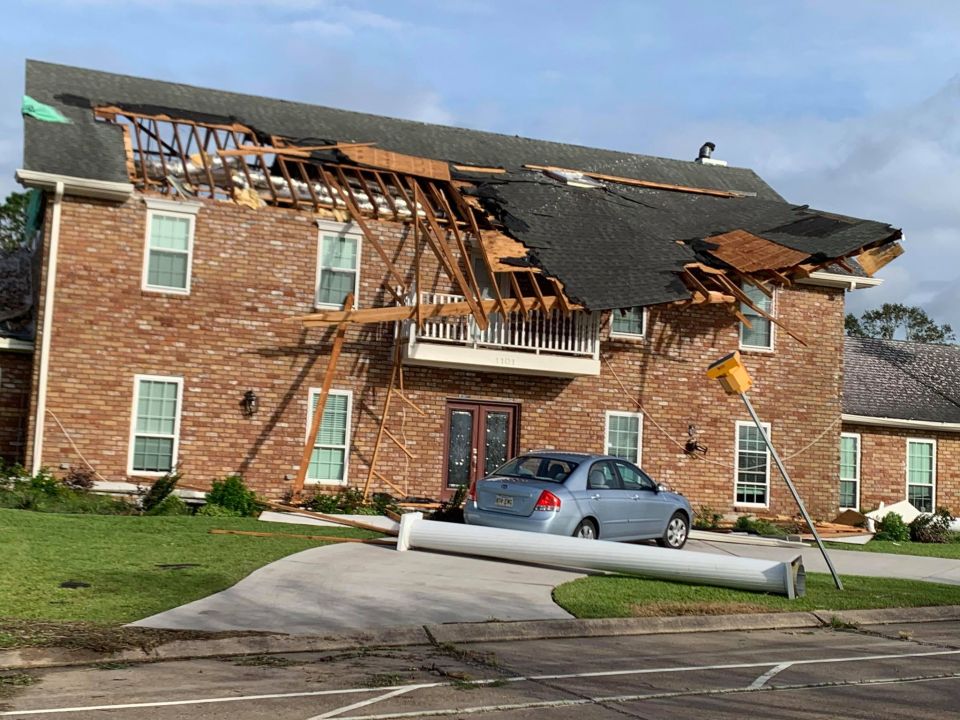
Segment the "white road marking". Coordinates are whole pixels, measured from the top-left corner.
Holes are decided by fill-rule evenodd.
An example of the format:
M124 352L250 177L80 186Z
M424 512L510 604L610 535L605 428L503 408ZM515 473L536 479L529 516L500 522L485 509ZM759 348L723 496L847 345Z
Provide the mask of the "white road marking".
M307 720L324 720L341 714L345 712L374 704L390 698L394 697L419 689L434 686L437 684L421 684L402 687L382 695L355 703L311 717Z
M946 675L884 678L848 681L833 681L755 689L743 687L679 691L631 695L607 696L550 701L543 701L462 708L453 708L343 717L338 720L401 720L405 718L439 717L453 715L463 715L536 709L548 709L606 703L627 703L648 700L698 696L708 696L760 692L774 692L786 690L811 690L849 686L916 683L956 679L960 679L960 672Z
M669 667L538 675L461 681L455 684L468 684L480 686L497 683L607 677L651 674L682 673L715 670L761 668L785 664L799 665L856 662L939 656L960 655L960 649L925 652L819 658L800 660L777 660L746 663ZM0 711L0 717L83 712L97 710L110 710L263 700L347 694L371 693L380 690L424 689L452 686L451 681L380 688L353 688L326 690L192 699L104 705L5 711Z
M782 663L772 668L755 679L748 689L754 690L762 688L766 683L770 679L793 665L793 663Z

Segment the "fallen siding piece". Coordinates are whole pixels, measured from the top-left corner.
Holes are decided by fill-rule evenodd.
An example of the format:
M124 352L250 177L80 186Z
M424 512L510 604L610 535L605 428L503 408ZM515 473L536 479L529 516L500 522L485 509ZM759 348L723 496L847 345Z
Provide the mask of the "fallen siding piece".
M379 527L373 524L346 518L342 516L319 513L277 503L267 502L267 506L274 509L312 518L323 520L339 525L343 525L385 534L394 535L398 535L398 529Z
M647 578L709 585L785 595L791 599L805 595L805 575L801 555L788 562L753 559L602 541L590 541L577 538L423 520L421 513L407 513L401 519L396 550L420 549L496 558L538 564L590 569L641 576Z

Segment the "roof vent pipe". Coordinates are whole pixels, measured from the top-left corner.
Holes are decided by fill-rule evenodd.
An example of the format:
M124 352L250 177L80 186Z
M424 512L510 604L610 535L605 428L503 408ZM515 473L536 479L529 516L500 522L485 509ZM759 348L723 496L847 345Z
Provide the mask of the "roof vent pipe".
M700 148L698 158L700 160L707 159L711 158L712 152L717 148L713 142L707 141Z

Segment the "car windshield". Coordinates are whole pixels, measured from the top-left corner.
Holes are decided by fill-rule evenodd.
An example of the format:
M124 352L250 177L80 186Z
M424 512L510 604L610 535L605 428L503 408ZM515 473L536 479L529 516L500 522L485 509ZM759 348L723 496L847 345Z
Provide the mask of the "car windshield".
M577 466L577 463L553 457L530 455L517 457L490 474L500 477L508 477L522 479L532 479L562 483Z

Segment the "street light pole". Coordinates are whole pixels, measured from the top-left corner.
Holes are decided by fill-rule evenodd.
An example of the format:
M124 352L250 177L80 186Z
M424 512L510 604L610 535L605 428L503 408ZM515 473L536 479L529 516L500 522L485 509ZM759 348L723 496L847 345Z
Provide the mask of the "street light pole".
M802 516L810 529L828 567L838 590L843 590L842 582L812 521L780 457L763 428L761 422L746 393L741 391L739 394L758 429L778 468L796 502Z

